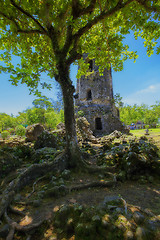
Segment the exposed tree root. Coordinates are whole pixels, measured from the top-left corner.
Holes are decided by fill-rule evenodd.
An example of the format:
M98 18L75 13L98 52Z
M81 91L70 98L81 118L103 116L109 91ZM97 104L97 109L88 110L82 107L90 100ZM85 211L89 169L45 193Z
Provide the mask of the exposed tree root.
M54 171L63 171L67 166L67 162L64 154L60 154L54 161L55 162L50 163L34 164L32 165L21 173L18 177L19 178L15 179L9 183L8 187L5 189L2 195L0 207L0 219L2 216L13 199L14 196L16 192L20 191L21 189L32 182L39 177L41 177L45 175L46 173Z
M16 179L14 179L9 183L7 187L3 192L1 196L0 211L0 219L4 215L5 219L10 226L10 230L8 235L6 239L8 240L12 240L14 236L15 231L20 231L28 233L31 230L41 225L43 220L23 226L22 226L15 221L10 218L7 213L7 209L10 207L10 211L16 214L21 215L26 215L24 213L15 209L10 205L14 197L16 193L20 191L26 186L33 183L32 190L28 195L26 199L30 198L35 191L35 185L42 179L46 177L49 172L62 172L68 167L67 163L66 154L62 153L57 156L55 160L51 163L34 164L27 168L21 171ZM98 181L85 184L76 186L69 188L69 192L76 190L80 190L89 188L98 187L110 187L115 186L116 182L115 176L112 172L107 172L107 170L112 170L100 167L95 167L92 165L90 165L82 159L78 163L77 170L86 171L89 173L102 173L114 179L111 181ZM26 206L29 202L24 203ZM28 235L28 239L30 239L30 235Z
M116 185L116 182L114 181L94 181L96 182L86 183L88 184L79 185L72 187L69 189L70 192L76 190L80 190L89 188L98 187L112 187Z
M14 172L10 174L3 179L1 183L1 187L3 188L3 186L4 186L10 182L18 176L20 174L18 172Z
M117 181L116 176L113 172L115 171L116 167L117 166L109 167L105 167L93 166L93 165L88 163L87 161L83 160L82 160L80 164L79 166L78 164L78 171L86 172L88 173L95 174L95 173L99 174L103 174L107 177L108 177L112 178L115 183Z
M4 213L5 219L10 226L10 230L8 235L6 239L7 240L12 240L15 232L15 230L23 232L27 232L30 231L35 228L40 226L41 225L43 221L42 220L36 223L31 224L24 226L19 225L18 223L14 221L7 215L7 211L5 211L5 215Z
M44 179L46 175L45 175L41 177L36 180L33 184L33 189L31 193L29 194L28 195L26 198L27 199L31 197L31 196L35 191L35 186L40 180Z
M10 204L9 209L9 211L13 213L21 216L25 216L25 212L24 214L23 212L16 209L14 209Z

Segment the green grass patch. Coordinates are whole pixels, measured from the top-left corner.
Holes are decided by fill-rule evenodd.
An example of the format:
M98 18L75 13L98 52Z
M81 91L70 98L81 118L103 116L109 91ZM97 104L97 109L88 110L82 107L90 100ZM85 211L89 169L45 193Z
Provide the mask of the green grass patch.
M136 136L137 135L142 135L146 133L146 129L137 129L133 130L130 130L131 133ZM160 135L160 128L153 128L149 129L149 132L150 134L155 133L159 133Z
M155 142L155 143L158 147L160 150L160 128L151 128L153 129L149 129L149 135L146 135L146 137L150 138L148 139L152 138ZM134 134L132 135L138 137L139 137L143 136L146 132L146 129L138 129L134 130L130 130L130 133Z

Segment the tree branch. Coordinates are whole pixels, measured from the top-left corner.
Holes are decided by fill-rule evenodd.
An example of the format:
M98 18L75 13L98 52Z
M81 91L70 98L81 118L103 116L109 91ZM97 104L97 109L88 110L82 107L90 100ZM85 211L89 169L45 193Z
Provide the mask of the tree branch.
M105 18L109 17L111 16L119 10L123 9L125 7L134 1L136 0L128 0L128 1L124 3L123 4L121 0L119 0L116 6L106 12L104 9L98 16L97 16L92 20L90 21L83 27L78 30L77 33L74 34L73 39L76 41L78 41L81 36L86 32L93 26Z
M21 29L20 29L16 32L20 33L33 34L33 33L46 34L40 30L37 29L33 30L35 29L27 30L23 29L25 30Z
M81 16L92 12L94 9L96 2L96 0L91 0L89 5L87 5L89 6L85 8L81 8L79 1L80 0L72 0L72 13L74 20Z
M44 27L40 24L40 22L36 19L29 13L21 7L16 4L14 0L11 0L11 4L22 13L33 20L40 28L43 32L43 33L47 34L47 32Z
M21 28L16 20L12 17L11 17L0 11L0 15L12 22L17 28L17 32L20 33L26 33L31 34L29 33L33 34L32 33L47 34L42 31L38 29L21 29Z
M149 1L145 0L136 0L139 4L143 6L147 11L152 11L156 13L160 13L160 6L155 7L157 6L150 6L146 3Z
M75 49L73 49L70 54L70 57L67 59L66 64L69 66L74 62L82 57L82 54L78 53Z
M53 24L48 23L47 25L48 35L50 38L52 42L53 50L55 54L55 55L57 58L60 57L60 51L58 42L57 35L55 29L52 25Z
M88 7L82 9L81 11L81 15L84 15L92 12L94 9L96 2L96 0L91 0L91 2Z
M0 15L1 15L5 18L11 21L16 25L17 29L21 29L20 28L19 24L15 21L16 20L12 18L14 17L11 17L0 11Z
M62 52L67 53L69 49L70 45L71 47L72 41L72 31L73 29L71 25L70 24L67 28L66 39L64 46L62 50Z

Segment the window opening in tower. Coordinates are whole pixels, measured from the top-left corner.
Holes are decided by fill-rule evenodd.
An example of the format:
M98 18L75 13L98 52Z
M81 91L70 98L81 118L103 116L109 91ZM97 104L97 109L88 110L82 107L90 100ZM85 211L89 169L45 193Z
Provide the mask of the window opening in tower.
M87 93L87 100L92 100L92 94L91 90L88 90Z
M102 123L101 118L96 118L95 121L95 129L98 130L102 130Z

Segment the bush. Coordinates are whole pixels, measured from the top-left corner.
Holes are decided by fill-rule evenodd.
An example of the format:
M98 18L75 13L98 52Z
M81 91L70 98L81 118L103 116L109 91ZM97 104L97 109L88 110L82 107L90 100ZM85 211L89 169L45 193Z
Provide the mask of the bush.
M84 112L81 110L79 111L78 112L78 117L83 117L84 116Z
M10 134L7 130L3 130L5 131L1 132L1 136L3 140L8 138L10 135Z
M16 135L20 136L24 136L26 132L25 126L24 128L22 125L20 125L16 127L15 130Z
M15 131L14 128L10 128L8 129L7 129L10 134L10 135L14 135Z

